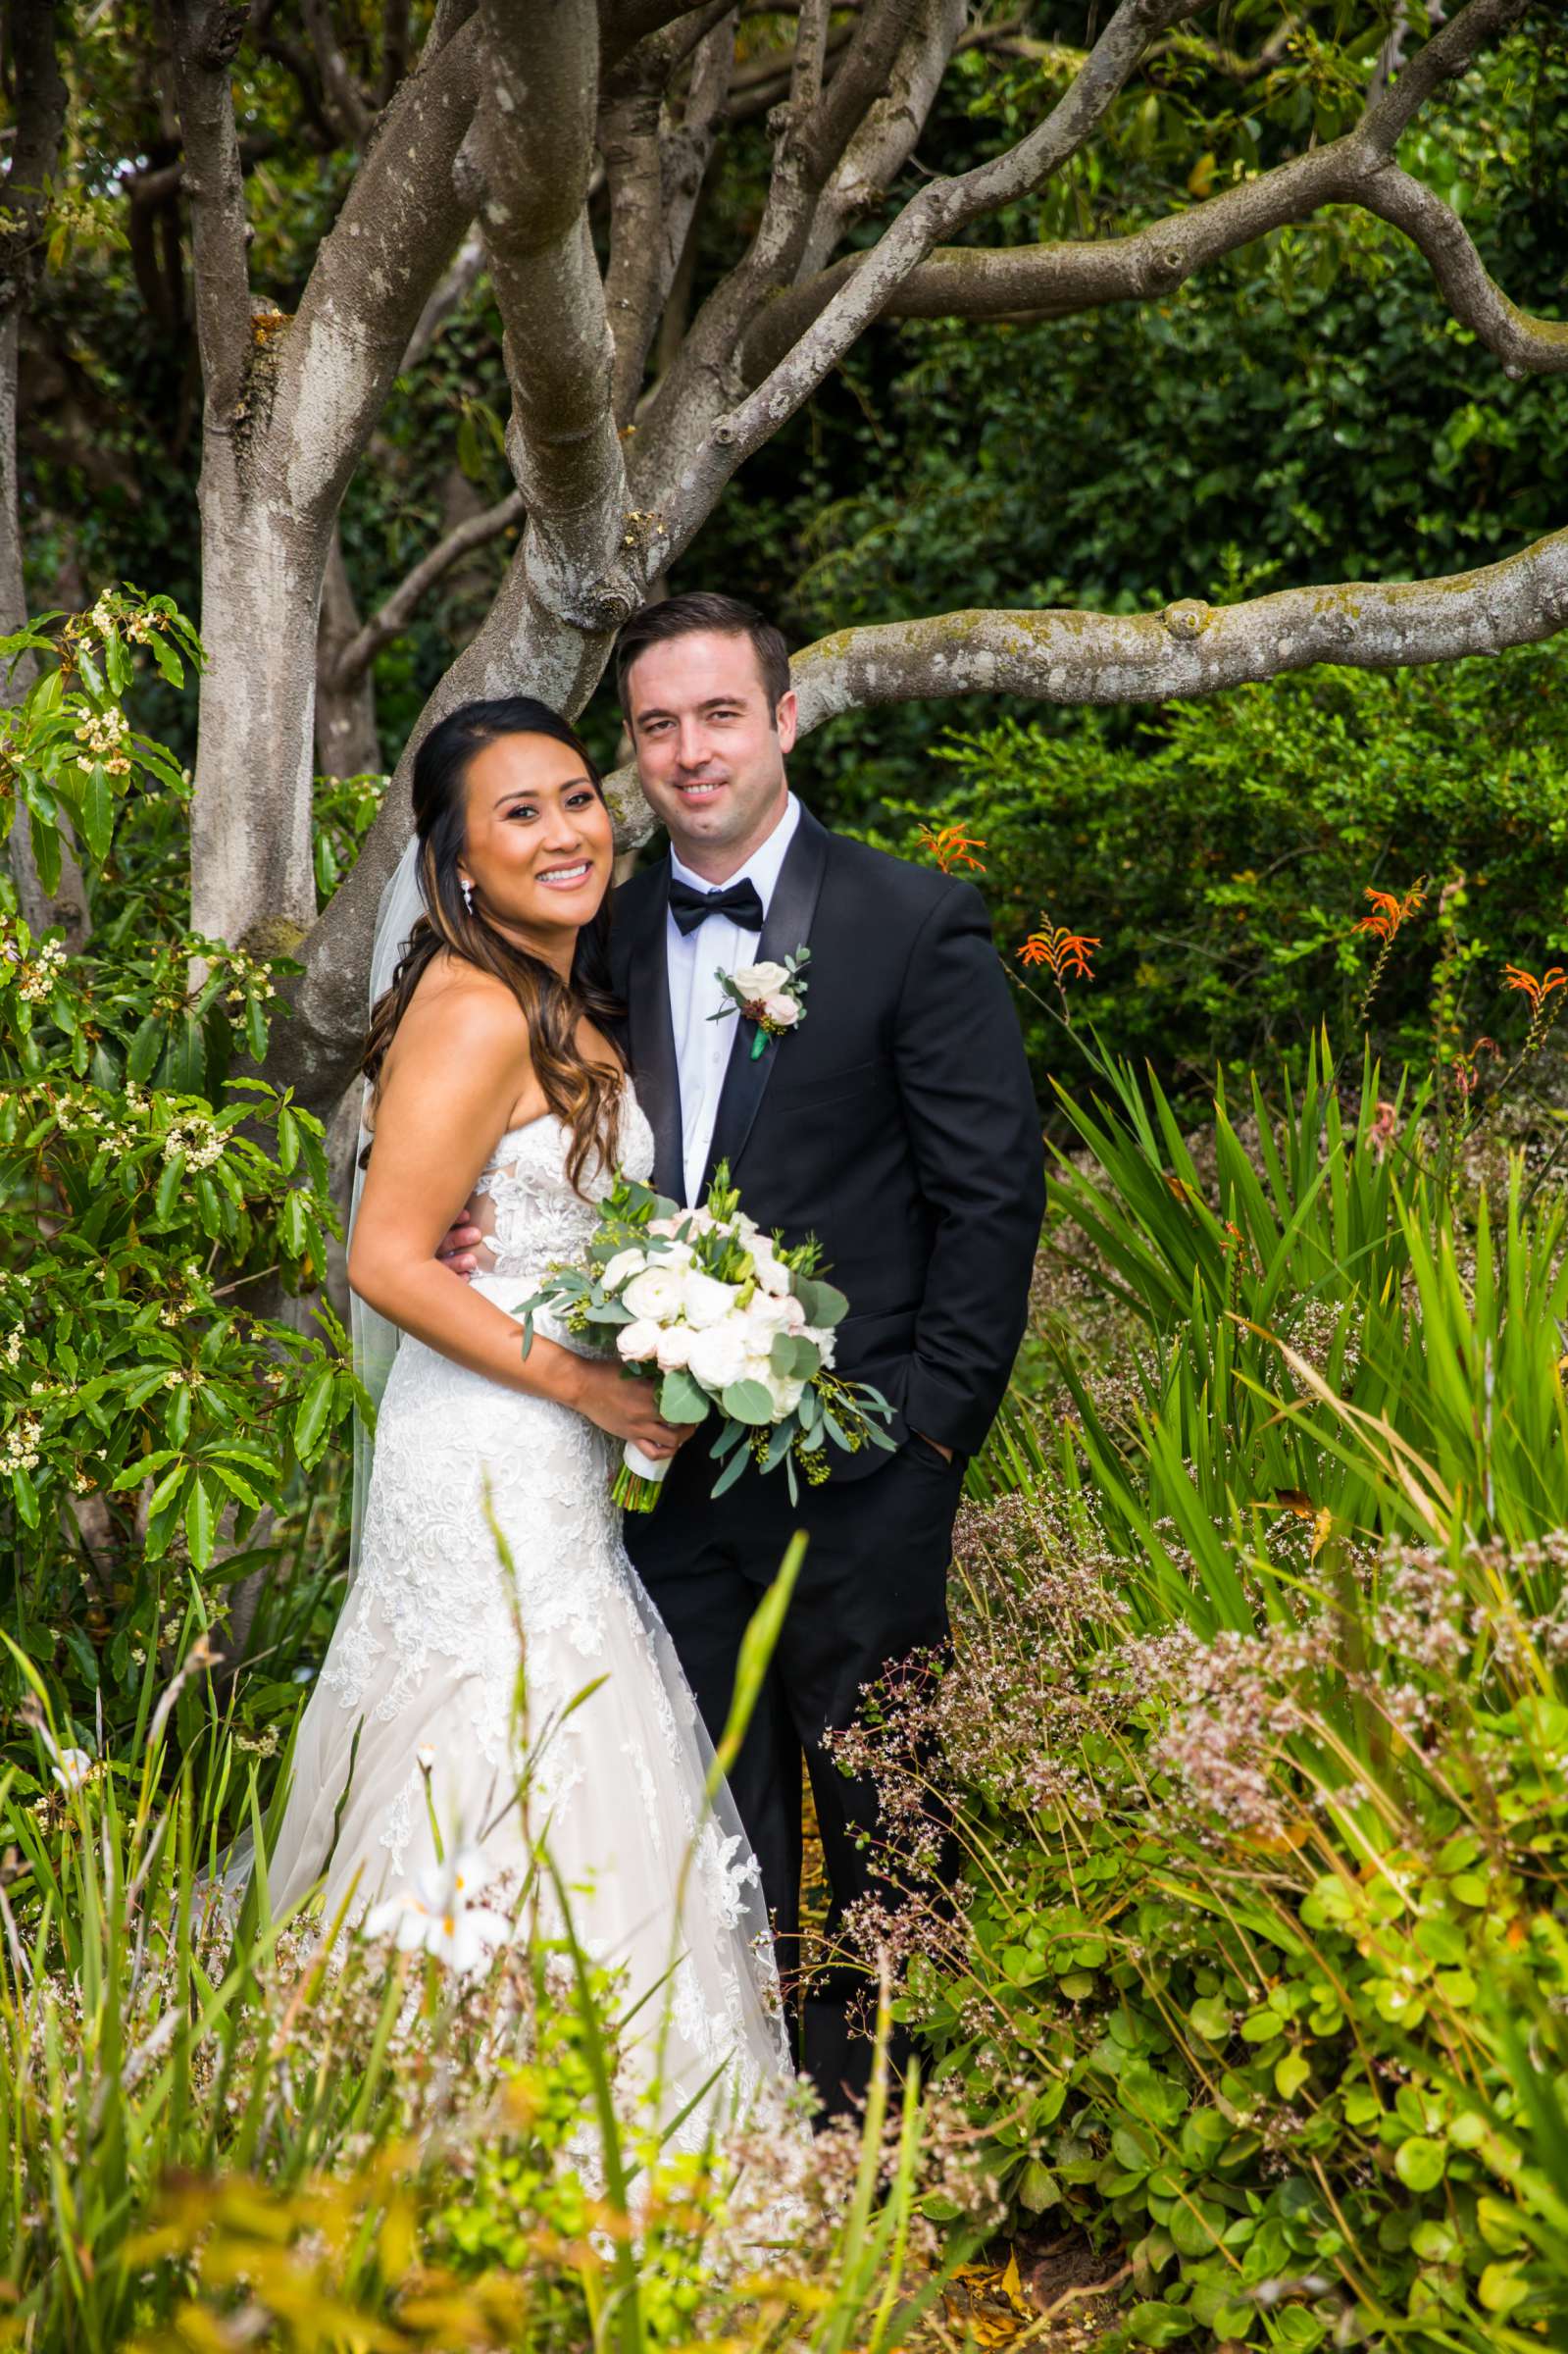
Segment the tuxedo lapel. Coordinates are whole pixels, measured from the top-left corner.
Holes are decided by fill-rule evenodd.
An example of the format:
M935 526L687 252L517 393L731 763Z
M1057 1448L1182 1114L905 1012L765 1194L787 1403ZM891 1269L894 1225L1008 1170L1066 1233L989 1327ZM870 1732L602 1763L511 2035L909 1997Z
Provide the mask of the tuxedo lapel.
M781 962L808 942L825 872L830 836L804 807L775 887L758 946L756 960ZM787 1040L768 1038L760 1054L752 1055L754 1032L736 1015L735 1032L719 1103L702 1193L704 1198L717 1163L726 1159L733 1169L743 1150L783 1044L787 1052Z
M627 999L632 1059L640 1101L654 1133L655 1152L653 1179L656 1189L680 1203L683 1201L682 1117L679 1069L672 1023L666 940L670 870L668 856L659 869L640 917L628 967Z

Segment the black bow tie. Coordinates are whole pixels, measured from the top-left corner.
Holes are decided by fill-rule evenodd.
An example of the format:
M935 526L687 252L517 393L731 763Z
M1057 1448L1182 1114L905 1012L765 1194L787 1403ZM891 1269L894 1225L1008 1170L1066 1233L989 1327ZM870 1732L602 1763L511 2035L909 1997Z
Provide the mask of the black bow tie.
M723 915L744 930L760 932L764 922L763 904L754 884L748 879L709 893L698 890L678 877L671 878L668 906L683 937L689 937L709 916Z

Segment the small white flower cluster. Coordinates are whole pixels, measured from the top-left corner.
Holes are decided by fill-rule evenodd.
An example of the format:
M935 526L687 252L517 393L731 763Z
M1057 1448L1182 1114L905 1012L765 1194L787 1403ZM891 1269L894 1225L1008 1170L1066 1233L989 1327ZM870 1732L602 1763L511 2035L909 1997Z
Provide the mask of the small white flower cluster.
M197 1115L190 1115L172 1123L163 1143L162 1157L166 1163L183 1153L188 1170L196 1171L208 1169L222 1158L228 1140L227 1135L212 1122Z
M234 949L228 956L231 984L226 993L225 1003L230 1006L243 1005L249 996L255 995L269 1000L277 997L277 989L271 978L271 967L265 959L252 956L244 949Z
M37 1467L40 1458L37 1451L42 1435L42 1420L34 1414L24 1412L0 1437L0 1475L8 1475L20 1469L30 1471Z
M279 1732L276 1724L265 1728L260 1734L252 1736L237 1730L233 1736L235 1747L243 1752L252 1753L262 1758L269 1758L277 1754L279 1747Z
M101 711L88 711L75 731L76 741L86 747L92 758L78 756L77 766L85 769L101 762L108 774L129 774L131 764L124 748L129 738L129 723L121 711L112 707Z
M25 1335L23 1325L13 1327L2 1348L5 1360L10 1366L15 1367L20 1363Z
M39 1003L48 998L61 976L69 954L64 944L58 941L44 941L31 961L22 960L11 947L7 949L7 960L15 965L14 977L19 995L27 1003Z
M800 1301L790 1293L790 1269L776 1254L774 1242L741 1212L727 1226L751 1258L752 1279L743 1285L724 1282L696 1266L693 1237L727 1230L707 1208L653 1220L647 1231L665 1246L656 1256L631 1248L619 1254L603 1271L605 1292L618 1295L633 1318L615 1335L620 1356L631 1364L655 1361L662 1372L684 1369L705 1389L716 1394L741 1380L755 1380L766 1389L775 1413L782 1419L798 1406L806 1381L775 1373L771 1360L773 1342L780 1332L803 1337L816 1347L823 1367L834 1364L833 1330L809 1326Z

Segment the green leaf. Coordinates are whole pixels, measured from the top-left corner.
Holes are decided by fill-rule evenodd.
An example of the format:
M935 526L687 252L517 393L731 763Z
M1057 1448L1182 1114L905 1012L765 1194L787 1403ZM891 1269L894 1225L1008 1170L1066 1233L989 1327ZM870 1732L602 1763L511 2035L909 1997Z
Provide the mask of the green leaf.
M294 1428L294 1446L301 1461L309 1468L320 1452L328 1425L335 1379L335 1369L325 1366L314 1378L306 1392L297 1413Z
M81 802L81 827L93 856L100 864L107 859L113 842L114 816L113 800L106 772L100 764L95 764L89 775Z
M185 1172L186 1162L184 1153L177 1151L165 1164L157 1186L154 1202L155 1214L160 1221L167 1221L173 1215Z
M761 1382L745 1379L731 1384L724 1390L722 1402L725 1413L733 1419L754 1427L766 1426L774 1420L774 1408L768 1392Z
M1287 2054L1278 2062L1274 2073L1276 2088L1283 2100L1290 2102L1307 2081L1311 2073L1311 2064L1298 2050Z
M174 648L161 634L153 632L146 640L156 665L166 681L177 688L182 687L184 680L183 666Z
M1132 2339L1137 2344L1153 2347L1165 2346L1190 2334L1196 2325L1193 2316L1184 2308L1164 2301L1146 2300L1135 2305L1127 2318L1126 2326Z
M285 1104L279 1109L277 1132L278 1164L284 1174L291 1173L299 1156L300 1143L298 1124L291 1109Z
M146 1082L155 1066L164 1037L164 1023L158 1018L149 1014L139 1024L132 1038L126 1059L126 1077L140 1085Z
M10 1474L12 1489L20 1518L27 1527L36 1529L40 1522L40 1510L35 1488L27 1470L19 1464Z
M659 1410L665 1421L676 1424L696 1424L707 1418L710 1403L707 1394L690 1374L682 1368L666 1373L660 1387Z
M1415 2135L1402 2142L1395 2152L1394 2167L1400 2180L1412 2191L1420 2193L1434 2189L1442 2178L1446 2164L1446 2154L1443 2144L1429 2136Z
M217 1515L213 1498L200 1474L192 1478L185 1509L184 1525L192 1562L198 1570L205 1570L211 1562Z

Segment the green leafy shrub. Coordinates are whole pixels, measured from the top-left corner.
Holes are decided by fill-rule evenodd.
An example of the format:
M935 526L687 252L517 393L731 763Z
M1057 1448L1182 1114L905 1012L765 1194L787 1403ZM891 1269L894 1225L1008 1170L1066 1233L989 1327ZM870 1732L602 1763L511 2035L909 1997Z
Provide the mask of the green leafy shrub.
M170 682L200 649L168 600L104 595L90 613L3 641L0 654L42 656L46 665L25 697L4 716L8 813L26 807L41 881L58 879L64 819L88 862L95 925L77 955L55 933L36 941L0 880L0 1534L14 1570L5 1619L21 1651L46 1674L61 1723L111 1742L145 1715L147 1682L191 1607L205 1623L221 1606L224 1585L282 1550L277 1519L301 1507L355 1396L339 1327L319 1302L314 1335L288 1299L318 1292L334 1225L321 1122L243 1067L265 1055L280 962L230 949L185 928L172 868L188 784L175 760L135 732L124 713L138 659L149 653ZM21 1699L18 1670L0 1663L0 1708Z
M1105 1051L1151 1062L1167 1085L1203 1087L1217 1062L1234 1069L1305 1043L1320 1020L1343 1037L1353 1024L1376 947L1353 933L1373 885L1402 893L1424 875L1438 885L1463 874L1461 1044L1524 1027L1503 985L1507 960L1541 971L1568 951L1568 897L1561 852L1568 840L1568 656L1556 645L1390 676L1326 669L1162 709L1134 743L1114 742L1092 713L1044 724L1007 720L938 747L957 779L944 793L891 804L885 845L918 856L920 828L959 823L982 842L982 876L1002 954L1022 984L1016 953L1041 915L1096 939L1093 988L1074 987L1074 1019L1089 1019ZM1402 932L1374 1011L1381 1033L1400 1054L1422 1054L1440 940L1435 904ZM1059 1009L1049 992L1019 999L1036 1068L1077 1086L1082 1066L1054 1018Z
M1542 2256L1552 2229L1551 2146L1510 2072L1508 2007L1526 1983L1548 2011L1568 1997L1568 1953L1558 1921L1568 1842L1568 1713L1558 1689L1568 1631L1561 1609L1535 1617L1526 1589L1568 1560L1568 1539L1516 1563L1499 1548L1471 1549L1455 1564L1435 1549L1405 1548L1356 1562L1356 1620L1346 1624L1343 1582L1257 1635L1129 1634L1117 1570L1059 1510L1014 1498L966 1514L960 1545L968 1591L950 1671L891 1684L844 1756L877 1771L892 1809L924 1799L933 1750L964 1852L964 1913L956 1924L917 1896L905 1918L904 2016L935 2052L937 2079L961 2084L988 2170L1015 2211L1129 2248L1135 2279L1126 2331L1132 2344L1247 2342L1302 2348L1457 2326L1561 2324L1564 2285Z

